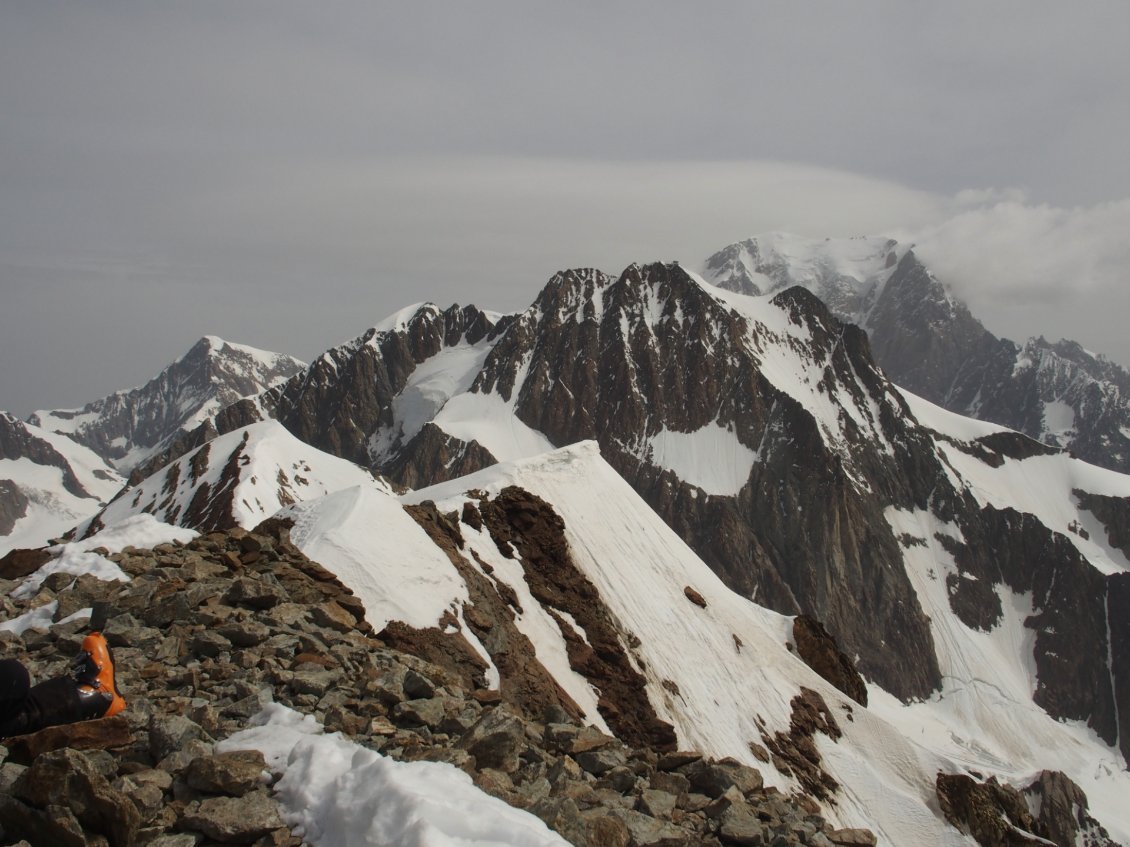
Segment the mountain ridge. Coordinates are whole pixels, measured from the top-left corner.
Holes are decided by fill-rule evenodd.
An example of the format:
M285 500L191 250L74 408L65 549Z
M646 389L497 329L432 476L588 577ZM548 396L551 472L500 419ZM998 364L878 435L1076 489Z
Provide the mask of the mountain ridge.
M215 336L203 336L183 355L141 386L116 392L76 409L40 410L29 416L29 423L65 435L93 450L126 474L150 457L164 449L182 430L191 429L241 397L257 394L302 369L305 364L291 357L225 341Z

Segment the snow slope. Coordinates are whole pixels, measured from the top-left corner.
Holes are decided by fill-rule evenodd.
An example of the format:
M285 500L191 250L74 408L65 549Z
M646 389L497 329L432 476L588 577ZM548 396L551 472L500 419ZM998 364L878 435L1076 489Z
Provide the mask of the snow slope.
M446 610L458 614L468 598L466 588L448 558L404 510L399 500L386 489L368 484L346 488L310 502L294 505L280 512L280 516L295 521L290 538L306 555L334 572L363 602L368 620L378 632L390 621L399 620L419 629L435 626Z
M518 485L549 501L564 519L566 536L576 563L597 588L623 630L639 637L638 664L648 680L648 695L662 717L675 725L681 748L699 749L716 756L732 756L763 771L767 782L788 790L791 780L755 758L748 744L761 741L760 720L772 730L788 728L792 698L802 685L820 692L837 716L845 736L837 745L818 735L817 744L843 786L838 808L825 810L842 824L872 826L889 843L968 844L930 810L935 771L957 767L927 748L916 745L832 688L785 648L791 631L790 621L732 593L600 457L591 441L527 460L496 466L456 481L404 495L406 501L434 500L442 511L461 507L467 489L496 493L508 485ZM494 542L464 524L461 528L472 551L486 551ZM689 602L683 592L689 584L708 601L705 610ZM520 589L520 570L496 575ZM543 665L556 667L543 657L542 643L535 639Z
M118 492L124 483L123 478L108 464L92 451L64 436L5 415L6 425L16 428L24 438L46 445L60 457L66 467L38 462L26 455L15 458L0 458L0 480L10 480L28 501L25 514L17 520L9 533L0 537L0 555L17 548L35 548L64 533L76 524L92 515ZM68 488L65 479L65 467L69 469L74 478L88 496L81 496Z

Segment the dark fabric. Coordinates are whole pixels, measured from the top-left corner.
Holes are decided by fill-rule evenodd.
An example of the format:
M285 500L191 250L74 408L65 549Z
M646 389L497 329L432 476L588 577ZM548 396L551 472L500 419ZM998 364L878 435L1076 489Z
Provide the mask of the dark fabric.
M59 677L31 686L29 674L22 664L13 660L0 660L0 738L31 733L50 726L98 717L105 713L109 702L102 696L81 698L77 683L69 677Z
M21 710L31 687L30 676L25 666L17 660L11 659L2 659L0 663L0 724Z

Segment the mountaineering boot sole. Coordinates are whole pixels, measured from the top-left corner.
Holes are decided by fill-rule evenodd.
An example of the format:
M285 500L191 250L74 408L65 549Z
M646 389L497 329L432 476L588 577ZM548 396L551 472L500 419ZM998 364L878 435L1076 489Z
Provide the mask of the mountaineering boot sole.
M116 687L112 651L101 632L93 632L86 636L82 644L82 651L76 661L74 678L79 684L79 694L81 699L89 704L90 717L108 717L119 713L126 707L126 703ZM93 713L104 704L104 712Z

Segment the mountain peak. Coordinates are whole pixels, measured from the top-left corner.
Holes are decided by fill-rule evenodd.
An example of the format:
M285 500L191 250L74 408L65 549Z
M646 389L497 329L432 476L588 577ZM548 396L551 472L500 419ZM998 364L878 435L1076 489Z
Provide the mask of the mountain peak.
M123 471L128 471L163 449L183 430L190 429L238 399L257 394L289 378L303 369L305 364L290 356L230 342L213 335L202 337L184 354L143 386L116 392L77 409L41 410L31 415L30 422L50 431L62 434L87 447Z

